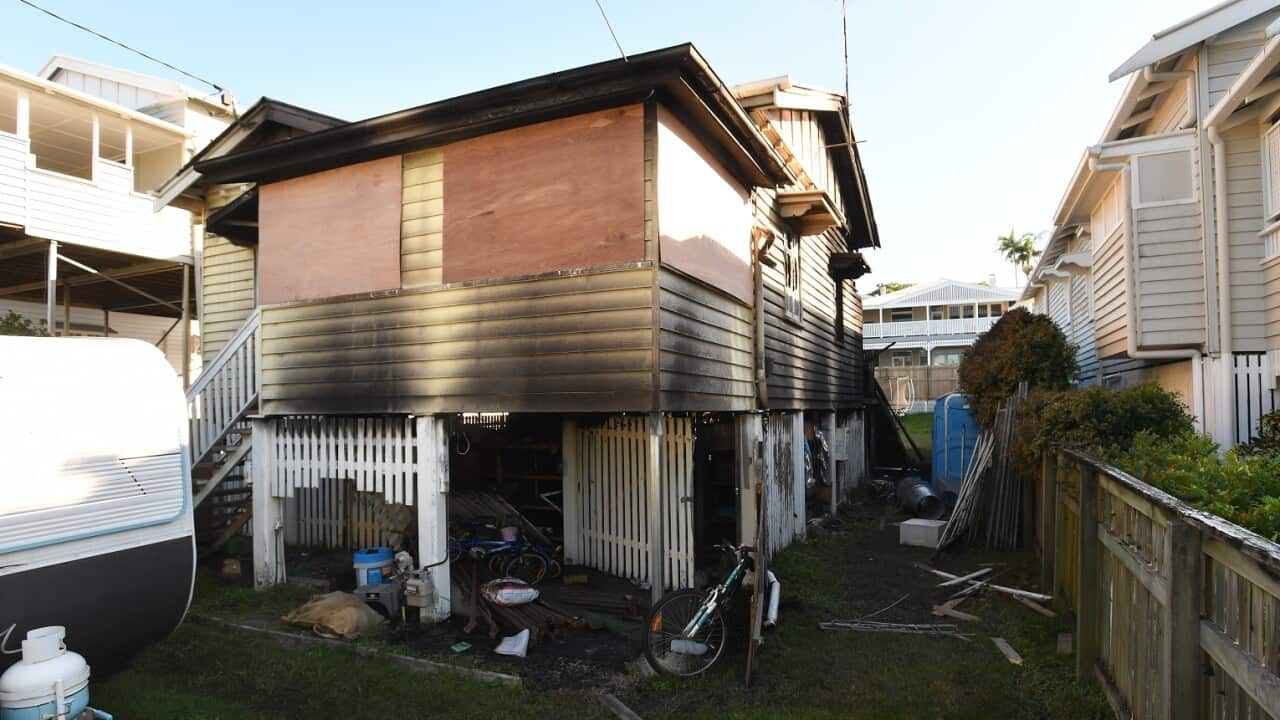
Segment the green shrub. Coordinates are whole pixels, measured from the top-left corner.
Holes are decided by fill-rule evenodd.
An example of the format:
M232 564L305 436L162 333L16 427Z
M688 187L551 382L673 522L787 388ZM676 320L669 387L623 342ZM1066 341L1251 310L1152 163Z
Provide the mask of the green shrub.
M1243 453L1232 450L1219 454L1217 445L1210 439L1192 434L1164 437L1148 432L1139 432L1127 450L1114 449L1101 454L1107 461L1144 482L1161 489L1195 507L1209 512L1275 541L1280 541L1280 453L1268 452Z
M979 426L990 428L994 422L1000 403L1017 391L1020 382L1027 381L1030 387L1046 390L1058 390L1067 388L1076 373L1075 348L1049 317L1030 313L1019 307L1007 313L966 352L958 371L960 391L968 397Z
M37 323L27 319L14 311L8 310L0 319L0 335L35 336L44 336L48 334L43 320Z
M1255 439L1240 448L1242 452L1249 453L1267 452L1280 453L1280 411L1274 411L1261 417L1259 425L1259 434Z

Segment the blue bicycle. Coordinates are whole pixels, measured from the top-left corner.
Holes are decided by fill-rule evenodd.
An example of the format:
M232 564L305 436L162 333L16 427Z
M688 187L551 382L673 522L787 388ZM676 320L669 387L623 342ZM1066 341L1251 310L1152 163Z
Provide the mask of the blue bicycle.
M532 585L536 584L549 575L553 577L560 575L561 565L555 558L555 553L542 546L520 540L457 539L450 537L448 545L450 562L456 562L465 556L477 561L487 561L490 569L495 575L520 579Z

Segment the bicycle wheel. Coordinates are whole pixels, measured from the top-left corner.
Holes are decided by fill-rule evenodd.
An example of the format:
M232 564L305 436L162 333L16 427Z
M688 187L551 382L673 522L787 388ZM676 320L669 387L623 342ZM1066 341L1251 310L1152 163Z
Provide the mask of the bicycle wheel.
M509 560L503 573L507 576L523 580L531 585L535 585L546 576L548 569L547 561L540 553L524 551Z
M505 553L495 553L489 556L488 565L491 572L497 577L503 577L506 573L505 569L509 556Z
M694 590L682 590L665 596L650 612L646 625L645 655L650 665L660 672L685 677L696 676L711 668L723 654L728 640L727 626L722 611L717 608L692 637L686 638L682 636L684 630L693 619L706 600L705 592ZM673 640L677 644L673 650Z

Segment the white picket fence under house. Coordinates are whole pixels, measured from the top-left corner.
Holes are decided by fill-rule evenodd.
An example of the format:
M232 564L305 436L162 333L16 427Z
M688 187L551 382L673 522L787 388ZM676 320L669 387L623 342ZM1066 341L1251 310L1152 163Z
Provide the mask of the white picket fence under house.
M652 582L653 558L653 502L657 498L662 516L660 525L665 553L662 575L666 589L694 586L694 492L693 465L694 422L690 417L662 417L660 495L655 498L648 482L650 455L650 419L646 416L614 416L596 424L580 426L572 421L566 421L564 454L566 467L564 489L566 560L639 582Z

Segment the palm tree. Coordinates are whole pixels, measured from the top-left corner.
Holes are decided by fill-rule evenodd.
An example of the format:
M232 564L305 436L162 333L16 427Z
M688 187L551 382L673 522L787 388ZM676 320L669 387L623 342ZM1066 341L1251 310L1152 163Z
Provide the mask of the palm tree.
M1018 236L1012 228L1007 235L998 237L998 250L1005 259L1023 272L1024 276L1028 277L1033 268L1033 263L1040 253L1034 248L1037 237L1035 233L1026 232ZM1017 282L1015 274L1015 286Z

